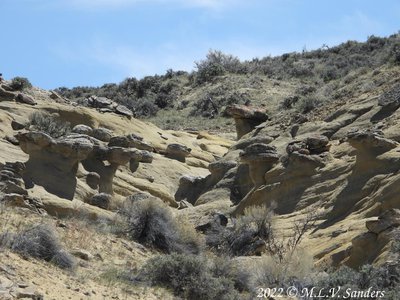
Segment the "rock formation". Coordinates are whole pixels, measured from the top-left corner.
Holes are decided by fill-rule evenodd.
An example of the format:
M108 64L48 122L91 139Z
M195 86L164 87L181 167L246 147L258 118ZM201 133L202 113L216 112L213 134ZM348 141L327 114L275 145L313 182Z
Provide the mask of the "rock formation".
M88 105L99 110L99 111L104 113L109 112L113 112L127 117L130 118L133 116L133 112L130 109L123 105L117 103L105 97L99 97L92 95L87 100Z
M22 150L29 155L29 160L25 163L26 167L23 177L27 188L31 187L35 184L41 185L49 192L66 199L73 199L77 182L76 175L79 162L85 159L93 149L93 143L89 137L82 135L74 135L61 138L56 140L44 133L40 132L24 132L17 135Z
M189 156L191 151L191 148L189 148L184 145L183 145L175 143L168 145L166 151L166 157L177 160L183 162L185 162L187 156Z
M233 117L235 121L237 134L237 138L240 139L244 135L252 131L255 127L268 119L267 115L263 109L256 108L252 108L247 106L239 105L235 105L227 107L226 112L229 116Z

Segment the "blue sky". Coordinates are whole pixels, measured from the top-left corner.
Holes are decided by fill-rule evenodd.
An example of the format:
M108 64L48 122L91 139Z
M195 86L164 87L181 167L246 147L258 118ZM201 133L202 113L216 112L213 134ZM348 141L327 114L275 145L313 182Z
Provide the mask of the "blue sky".
M331 46L349 40L365 41L369 35L386 36L400 31L400 0L241 0L29 0L0 0L1 30L0 59L0 71L7 80L15 76L27 76L34 85L49 89L62 86L96 86L111 82L119 82L128 77L140 78L147 75L162 74L169 68L191 71L194 67L194 62L204 58L209 49L216 49L246 59L307 49L314 49L326 44Z

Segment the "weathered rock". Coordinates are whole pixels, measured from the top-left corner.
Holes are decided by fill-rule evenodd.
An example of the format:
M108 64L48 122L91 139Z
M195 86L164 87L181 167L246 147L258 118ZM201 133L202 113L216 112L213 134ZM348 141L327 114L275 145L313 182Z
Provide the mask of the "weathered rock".
M98 173L94 172L89 172L86 176L86 183L93 189L98 189L100 181L100 175Z
M112 196L110 194L104 193L100 193L95 195L90 199L89 204L99 207L99 208L108 209L112 200Z
M105 97L90 96L88 99L88 101L89 105L95 108L107 108L113 103L112 100L109 99Z
M219 178L219 179L216 180L219 181L226 172L231 169L237 166L237 165L236 161L230 161L232 160L227 161L223 160L220 160L209 164L208 168L211 173L212 174Z
M125 106L123 105L119 105L115 108L115 112L122 115L129 117L129 118L133 116L133 114L131 110Z
M312 135L305 140L305 145L306 143L307 148L310 152L310 154L318 154L324 152L329 151L330 147L328 144L329 144L329 140L326 136L320 135Z
M253 144L259 143L264 144L268 144L274 141L274 137L267 135L258 135L260 136L250 137L252 138L243 139L239 140L232 148L233 149L241 149L241 150Z
M389 209L384 212L379 216L378 220L367 221L366 224L367 229L371 232L376 234L380 234L382 232L386 230L395 228L400 226L400 210L398 209Z
M150 151L143 150L139 152L141 153L141 155L140 162L145 163L151 163L153 161L153 157L152 153L148 152Z
M217 226L221 226L226 227L228 223L228 219L224 214L216 212L216 213L204 217L200 219L196 225L195 229L202 232L206 232L211 229L216 227Z
M44 206L41 200L41 199L34 197L30 197L30 196L13 193L8 193L10 194L4 194L4 195L0 197L0 202L3 202L6 206L17 207L27 208L42 214L44 213L44 209L43 211Z
M131 134L127 136L127 137L129 141L129 147L138 148L136 149L144 150L152 152L154 151L154 147L149 143L145 141L143 141L143 138L136 136L138 135Z
M16 101L22 103L24 103L30 105L36 105L37 103L33 98L25 94L19 93L16 98Z
M64 98L60 96L57 92L53 91L50 91L50 98L57 101L61 101L65 99Z
M99 184L99 193L105 192L103 193L113 194L113 187L112 189L113 178L119 165L124 165L128 163L132 164L131 169L133 172L137 170L138 165L142 158L142 151L132 148L114 147L110 147L98 145L95 145L89 156L84 160L82 162L83 167L88 171L97 173L100 177ZM133 168L134 165L137 168Z
M355 130L357 131L352 131L347 134L347 140L351 145L357 149L362 150L367 149L372 152L376 154L386 152L398 146L398 142L392 140L384 138L381 132L377 131L365 130Z
M178 202L178 209L184 209L189 208L194 206L192 204L185 200L182 200Z
M25 124L23 124L15 120L12 120L11 125L12 129L15 130L20 130L25 128Z
M9 180L5 180L7 181L1 181L0 184L0 190L4 193L9 194L16 193L14 194L26 195L28 194L26 190L24 188L17 184Z
M387 107L392 108L400 106L400 84L397 84L390 90L381 95L378 99L378 105L382 106L383 107Z
M2 87L0 87L0 101L13 101L16 95L12 92L6 90Z
M89 138L84 136L68 136L56 140L45 134L40 132L25 132L17 135L22 150L29 155L29 159L26 163L26 170L23 177L26 185L28 188L36 184L43 186L47 191L63 198L72 199L74 195L77 182L76 175L79 162L87 157L93 151L93 144Z
M89 126L83 124L79 124L75 126L74 126L72 130L72 132L80 134L83 134L91 136L93 131L93 129Z
M109 142L112 136L112 131L108 129L99 127L101 128L98 128L92 130L91 136L101 141L105 142Z
M13 136L6 136L4 139L10 143L17 146L18 144L19 146L19 141Z
M175 200L179 202L186 200L189 204L194 204L199 196L204 190L205 189L206 179L202 177L198 176L195 176L185 175L180 178L179 182L179 186L175 194Z
M240 139L244 135L252 131L255 127L269 119L264 109L256 108L240 105L228 106L225 112L229 115L233 117L235 121L237 134L237 138Z
M123 136L116 136L114 137L113 137L109 140L108 145L110 147L116 146L118 147L129 148L130 146L130 142L128 138L129 137Z
M189 148L184 145L173 143L175 144L169 144L167 147L166 152L166 156L169 158L177 160L183 162L185 162L187 156L189 156L191 151L191 148Z

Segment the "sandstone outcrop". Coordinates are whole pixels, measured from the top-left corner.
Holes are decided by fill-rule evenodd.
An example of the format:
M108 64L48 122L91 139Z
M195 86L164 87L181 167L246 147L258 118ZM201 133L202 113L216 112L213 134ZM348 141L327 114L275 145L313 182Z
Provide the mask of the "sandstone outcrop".
M352 241L352 245L348 259L346 263L352 267L356 267L363 264L380 263L380 264L384 262L388 259L390 259L385 252L382 255L382 252L386 246L398 239L400 233L398 229L400 226L400 209L388 209L381 214L376 220L370 220L366 222L367 231L355 237Z
M26 169L23 177L27 188L31 187L35 184L42 186L49 192L66 199L73 199L77 182L76 175L79 162L85 159L93 149L93 143L89 137L81 135L69 136L58 139L54 139L42 132L25 132L17 135L22 150L29 155L29 160L25 163Z
M209 176L203 177L198 177L187 175L181 177L179 182L179 186L177 191L175 194L175 200L180 202L182 201L186 201L191 204L196 205L203 204L209 202L212 197L206 194L214 188L213 194L216 189L225 189L227 194L229 195L232 182L231 182L225 186L221 185L217 187L216 185L221 182L221 181L229 170L236 167L237 163L234 161L225 161L221 160L213 163L210 163L208 168L210 172ZM217 196L215 200L218 200ZM201 200L199 198L202 196Z
M12 92L5 90L1 85L0 87L0 101L13 101L15 99L16 95Z
M133 117L133 113L130 109L123 105L117 103L105 97L90 96L87 100L89 106L90 106L97 109L101 112L113 112L117 114L125 116L129 118Z
M256 108L240 105L234 105L227 107L226 112L229 116L233 117L235 121L237 134L237 138L240 139L244 135L252 131L255 127L269 119L264 109Z

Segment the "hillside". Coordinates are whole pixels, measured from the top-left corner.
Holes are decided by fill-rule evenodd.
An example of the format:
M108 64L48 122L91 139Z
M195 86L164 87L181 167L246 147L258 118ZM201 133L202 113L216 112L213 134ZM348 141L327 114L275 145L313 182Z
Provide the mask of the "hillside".
M347 287L355 298L369 297L367 293L369 286L378 298L398 299L400 295L399 233L400 219L400 133L400 94L399 35L386 38L370 37L365 43L347 42L336 47L243 62L214 50L192 73L168 71L166 75L126 80L119 84L108 84L98 88L83 87L48 91L33 87L23 78L0 82L0 298L63 299L228 299L283 298L266 291L266 287L282 289L281 296L290 296L288 288L295 287L297 299L308 298L300 292L315 287L333 298L328 288L343 287L339 295L346 296Z

